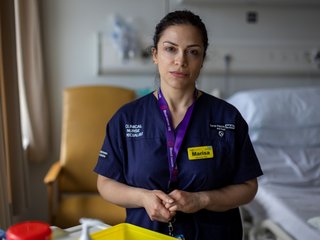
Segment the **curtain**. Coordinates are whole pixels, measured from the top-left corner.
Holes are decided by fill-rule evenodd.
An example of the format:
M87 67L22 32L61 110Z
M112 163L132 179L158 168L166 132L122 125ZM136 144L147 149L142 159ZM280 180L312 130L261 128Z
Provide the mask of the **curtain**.
M38 0L30 0L26 1L22 0L15 0L16 7L17 47L19 82L21 105L22 128L24 144L27 148L27 156L30 161L35 162L41 162L46 160L49 153L50 139L50 130L48 104L48 97L43 69L43 63L41 37L40 24L39 4Z
M6 155L6 143L4 129L4 97L3 99L4 93L4 78L3 67L2 36L2 22L0 22L0 97L0 127L1 125L0 132L0 213L1 211L0 220L0 228L5 228L9 226L11 222L11 217L9 207L8 207L11 202L11 193L9 192L9 188L8 163ZM1 21L3 18L0 12Z
M20 123L19 101L17 69L15 28L14 9L14 5L12 0L1 0L0 3L0 151L0 192L0 211L1 209L0 220L1 228L6 228L14 222L19 220L19 217L25 213L27 208L27 191L25 187L27 168L26 170L24 155L22 147Z
M5 150L4 134L1 127L0 129L0 193L1 191L0 198L0 213L1 211L0 220L0 228L3 229L7 228L11 223L11 217L10 208L8 207L11 203L11 201L8 183L7 166L8 168L6 159ZM0 104L0 122L1 126L3 125L2 116L2 109Z

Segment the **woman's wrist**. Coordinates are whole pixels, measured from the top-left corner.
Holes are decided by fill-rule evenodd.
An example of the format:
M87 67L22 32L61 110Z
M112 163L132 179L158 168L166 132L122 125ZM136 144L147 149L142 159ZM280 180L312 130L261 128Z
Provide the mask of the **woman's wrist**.
M147 196L149 191L151 191L146 189L140 188L137 189L136 199L136 203L138 207L145 207L146 202L148 198Z
M198 197L198 200L200 209L207 209L209 205L210 201L210 197L208 192L204 191L200 192L197 193Z

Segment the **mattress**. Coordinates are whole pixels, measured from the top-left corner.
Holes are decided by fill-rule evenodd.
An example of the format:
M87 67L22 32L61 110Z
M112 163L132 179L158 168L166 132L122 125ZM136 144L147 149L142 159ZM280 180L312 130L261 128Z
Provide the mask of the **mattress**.
M320 87L310 86L309 87L272 89L264 89L239 92L230 97L227 101L235 106L240 112L248 123L250 136L262 168L264 175L258 179L259 187L255 200L246 206L253 216L256 224L268 218L275 223L297 240L320 240L320 113L319 109L320 95Z
M256 223L265 219L270 219L282 228L295 239L300 240L320 240L320 228L314 225L310 219L320 218L320 147L300 148L283 148L267 146L255 145L255 149L265 174L259 180L259 188L255 200L246 207L252 215Z

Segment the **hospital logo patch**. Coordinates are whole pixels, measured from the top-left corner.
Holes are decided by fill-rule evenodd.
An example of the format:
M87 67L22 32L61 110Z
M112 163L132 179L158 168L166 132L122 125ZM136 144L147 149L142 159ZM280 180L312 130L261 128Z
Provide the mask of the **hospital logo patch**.
M219 131L218 134L221 138L222 137L224 136L224 131Z
M231 131L235 130L235 125L233 124L210 124L210 128L213 128L217 130L218 131L218 135L221 137L223 137L225 133L225 131L229 130L233 130Z
M125 124L126 133L126 137L131 138L142 137L143 135L143 129L141 124Z

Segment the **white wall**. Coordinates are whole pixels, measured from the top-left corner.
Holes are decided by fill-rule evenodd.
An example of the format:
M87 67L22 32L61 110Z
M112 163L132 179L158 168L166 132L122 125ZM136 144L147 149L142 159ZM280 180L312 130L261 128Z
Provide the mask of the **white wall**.
M45 58L46 73L51 95L51 106L53 122L55 157L59 156L57 154L60 131L60 127L62 96L62 92L64 88L77 85L98 84L110 84L135 88L152 87L154 82L154 76L138 75L125 75L101 76L97 75L97 33L101 31L106 31L106 27L110 27L110 18L113 14L118 13L124 16L128 16L139 19L143 19L143 29L152 37L153 29L155 25L165 13L165 1L161 0L138 0L133 1L123 0L95 0L91 1L81 0L44 0L42 11L44 29L43 34L44 38Z
M303 44L307 45L306 50L318 43L320 48L320 32L317 27L320 20L320 8L281 8L269 6L265 7L242 5L235 7L215 5L182 5L176 0L47 0L41 0L41 11L43 28L44 54L46 78L50 94L53 142L52 151L45 164L31 166L31 181L35 188L31 205L32 212L30 217L46 220L47 216L45 188L42 183L42 179L50 163L59 158L59 148L61 121L62 92L64 88L77 85L100 84L110 84L128 87L133 89L154 87L155 75L152 71L145 74L123 74L97 75L97 32L110 31L110 16L115 13L138 19L141 24L140 28L145 36L152 38L155 25L168 10L188 8L201 15L208 28L211 47L208 53L209 59L214 57L215 50L212 46L221 46L225 44L229 46L253 45L258 47L264 44L282 45L291 44L300 47L295 51L300 51ZM269 71L263 73L258 71L253 74L249 72L231 72L229 78L229 88L225 90L225 77L220 67L220 71L202 74L199 81L199 87L207 91L218 87L226 94L230 94L241 89L266 88L287 86L320 85L319 75L313 71L302 71L298 74L286 73L277 74ZM247 10L255 10L259 13L258 24L247 24L245 20ZM285 60L293 56L268 48L266 51ZM217 61L221 66L221 55ZM237 59L235 63L240 64L241 60Z
M246 1L237 1L244 3L234 6L227 4L180 4L181 0L171 0L170 9L189 9L199 14L205 23L208 29L210 44L208 51L207 69L209 73L203 74L201 80L201 88L208 91L216 87L222 89L223 96L228 96L237 91L245 89L285 87L289 86L316 85L320 84L319 78L320 70L316 68L315 64L310 63L309 54L315 49L320 49L320 32L317 24L320 20L320 5L311 7L297 5L287 6L267 4L263 5L255 4L245 4ZM246 13L254 10L258 15L258 20L256 24L249 24L246 20ZM224 58L225 54L231 55L232 59L229 76L225 76L225 65ZM262 3L267 3L270 1L255 1ZM184 2L197 2L195 1L187 0ZM210 72L210 68L217 70ZM225 84L228 77L228 85ZM238 2L231 0L227 2Z

